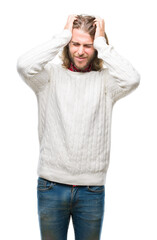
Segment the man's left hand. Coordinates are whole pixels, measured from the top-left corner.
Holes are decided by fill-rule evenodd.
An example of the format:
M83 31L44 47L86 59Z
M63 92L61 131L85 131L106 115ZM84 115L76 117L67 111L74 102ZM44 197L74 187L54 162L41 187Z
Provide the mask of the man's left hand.
M104 19L98 18L97 17L94 21L94 25L96 25L95 39L100 36L106 37L105 36L105 24Z

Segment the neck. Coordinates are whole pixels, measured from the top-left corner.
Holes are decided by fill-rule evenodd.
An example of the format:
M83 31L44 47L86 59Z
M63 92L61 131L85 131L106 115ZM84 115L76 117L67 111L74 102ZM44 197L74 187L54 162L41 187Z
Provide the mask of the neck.
M68 69L75 72L90 72L92 69L92 64L90 64L84 69L78 69L71 61L70 67Z

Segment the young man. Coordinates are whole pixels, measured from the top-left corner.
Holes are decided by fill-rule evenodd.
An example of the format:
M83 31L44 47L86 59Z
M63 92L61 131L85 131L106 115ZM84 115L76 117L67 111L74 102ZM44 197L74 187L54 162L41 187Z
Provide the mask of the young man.
M104 213L105 193L105 181L107 170L109 165L111 121L112 109L115 102L128 94L139 85L140 76L130 63L116 52L113 46L109 45L105 29L104 20L90 16L74 15L70 15L63 31L51 40L29 51L18 59L17 68L19 73L28 85L32 88L36 95L38 100L40 156L38 168L38 209L41 238L44 240L66 240L70 216L72 217L76 240L96 240L100 239ZM63 63L57 65L51 62L63 47L63 52L62 57Z

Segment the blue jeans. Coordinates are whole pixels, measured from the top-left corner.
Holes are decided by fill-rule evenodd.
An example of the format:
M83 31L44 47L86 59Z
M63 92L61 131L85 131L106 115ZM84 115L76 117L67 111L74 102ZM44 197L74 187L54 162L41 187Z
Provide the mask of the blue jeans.
M103 222L104 213L105 191L105 186L75 186L58 183L49 181L39 177L38 180L37 194L38 198L38 211L40 231L42 240L67 240L67 235L70 218L72 215L72 221L74 229L75 236L75 240L100 240L101 233Z

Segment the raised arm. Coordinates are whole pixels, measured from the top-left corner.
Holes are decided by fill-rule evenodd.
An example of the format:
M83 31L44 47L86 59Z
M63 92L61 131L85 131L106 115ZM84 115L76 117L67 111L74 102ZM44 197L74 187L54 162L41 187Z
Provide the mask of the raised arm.
M36 93L42 90L49 81L49 69L48 64L58 53L61 48L68 44L71 38L72 34L72 26L74 19L75 21L75 16L74 15L70 16L69 15L67 22L63 31L59 34L55 36L50 40L30 50L18 58L17 63L17 70L20 75L23 79Z
M107 84L107 88L110 93L112 98L114 102L128 94L138 86L140 81L140 76L139 74L127 59L126 59L117 53L112 45L107 45L106 42L104 35L105 29L105 25L104 20L100 18L96 18L95 23L94 23L96 26L96 30L94 44L95 49L98 51L98 57L102 59L103 59L105 65L108 69L109 75L108 73Z

